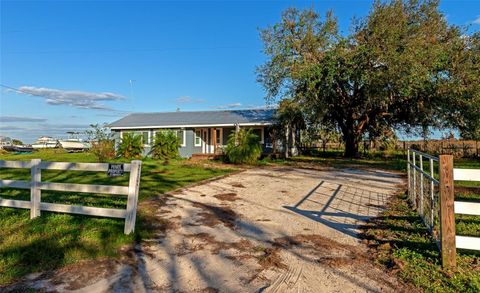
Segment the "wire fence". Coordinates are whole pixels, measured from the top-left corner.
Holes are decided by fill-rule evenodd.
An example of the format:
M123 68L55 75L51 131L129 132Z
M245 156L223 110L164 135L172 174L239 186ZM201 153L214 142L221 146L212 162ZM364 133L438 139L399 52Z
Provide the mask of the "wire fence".
M410 149L407 152L408 195L410 201L437 242L440 240L439 215L439 189L438 170L439 158L414 150Z
M438 154L450 154L457 158L468 157L480 157L480 141L470 140L431 140L425 141L400 141L396 144L397 149L402 149L404 150L413 149L421 151L425 153Z
M454 168L453 155L440 155L437 157L412 149L407 149L408 198L411 203L431 233L437 244L441 253L443 268L454 268L456 265L456 249L480 250L480 237L474 237L467 235L456 235L456 227L455 214L480 216L480 202L464 201L455 201L455 185L454 181L469 181L480 182L480 169L464 169Z

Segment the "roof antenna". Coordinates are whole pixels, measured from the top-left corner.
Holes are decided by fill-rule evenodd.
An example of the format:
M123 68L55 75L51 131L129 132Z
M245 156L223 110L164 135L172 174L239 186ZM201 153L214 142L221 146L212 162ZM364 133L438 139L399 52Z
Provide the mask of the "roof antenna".
M176 109L176 112L180 112L180 108L178 106Z
M137 81L135 80L131 79L129 80L130 88L130 98L131 102L132 106L131 104L132 108L130 109L134 110L134 105L133 90L133 83Z

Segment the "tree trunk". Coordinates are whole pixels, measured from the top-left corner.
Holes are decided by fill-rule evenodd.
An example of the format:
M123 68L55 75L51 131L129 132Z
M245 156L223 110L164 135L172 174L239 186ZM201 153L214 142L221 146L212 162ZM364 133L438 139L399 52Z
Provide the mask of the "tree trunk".
M350 158L358 157L358 151L359 147L357 138L352 130L347 130L344 134L345 149L344 156Z
M285 158L288 158L289 156L289 126L287 123L286 128L285 135L284 150Z
M292 125L291 132L291 139L290 152L290 156L292 156L292 157L296 155L296 128L293 126Z

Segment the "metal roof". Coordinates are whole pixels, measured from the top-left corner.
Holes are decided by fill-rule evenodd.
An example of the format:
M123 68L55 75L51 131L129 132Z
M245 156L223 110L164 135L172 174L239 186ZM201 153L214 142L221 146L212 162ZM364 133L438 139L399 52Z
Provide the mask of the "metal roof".
M152 113L133 113L110 124L109 127L118 129L127 128L145 128L180 127L193 126L197 127L204 126L218 126L240 124L249 124L253 125L258 124L269 124L273 123L275 113L275 109L253 109L249 110L233 110L211 111L162 112Z

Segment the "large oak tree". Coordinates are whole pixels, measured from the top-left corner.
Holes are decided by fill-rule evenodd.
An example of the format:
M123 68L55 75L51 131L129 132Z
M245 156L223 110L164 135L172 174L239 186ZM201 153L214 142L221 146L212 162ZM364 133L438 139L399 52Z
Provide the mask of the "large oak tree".
M455 127L465 136L476 136L480 127L480 77L479 34L466 35L463 29L448 24L438 7L438 1L407 1L395 0L388 2L375 2L367 18L352 21L351 34L343 35L338 32L336 18L329 12L323 20L314 10L299 10L292 8L285 11L280 22L261 31L265 54L269 57L266 63L257 68L258 79L264 86L269 100L293 98L302 106L308 117L316 117L321 123L338 128L344 137L346 156L357 156L360 139L366 136L377 137L389 129L402 128L408 131L426 130L430 127Z

